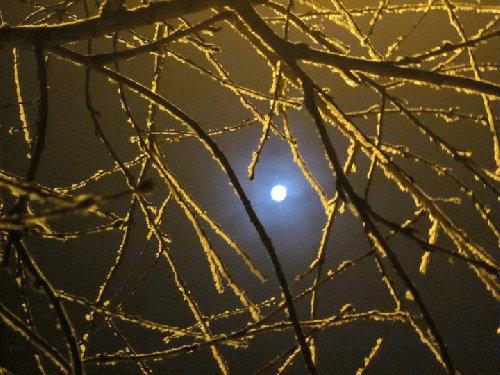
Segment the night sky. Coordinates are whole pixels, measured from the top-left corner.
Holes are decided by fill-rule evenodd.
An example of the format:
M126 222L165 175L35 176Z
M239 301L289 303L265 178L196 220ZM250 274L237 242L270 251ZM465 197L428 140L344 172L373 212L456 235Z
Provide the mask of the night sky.
M268 367L268 363L297 344L284 306L264 321L258 324L224 277L218 291L213 274L221 276L207 247L213 248L233 281L260 310L261 318L276 310L283 298L274 267L229 178L201 140L176 117L155 106L154 128L148 128L150 101L127 88L122 91L131 115L127 116L115 82L97 71L91 71L89 93L98 124L97 129L86 103L85 68L46 50L48 82L48 127L34 189L49 188L51 199L29 198L29 211L11 216L21 190L5 182L5 178L25 179L32 159L19 113L25 111L30 132L36 136L40 94L34 48L17 49L23 106L18 104L12 47L1 47L3 34L0 28L0 122L1 232L4 251L0 273L0 366L15 374L41 374L37 357L48 374L57 373L55 364L8 325L7 309L69 361L67 343L47 294L15 249L5 258L10 232L21 233L23 245L62 302L73 327L87 374L222 374L213 354L216 346L232 374L277 373L284 359ZM381 344L364 374L446 374L446 369L416 334L415 324L427 334L428 325L406 285L384 255L379 255L389 281L384 280L364 224L349 198L338 199L337 212L330 230L320 278L328 277L317 289L316 315L311 318L311 287L315 283L318 253L339 182L310 115L305 108L302 88L288 84L286 112L271 112L273 71L264 56L228 23L220 20L210 34L201 32L166 46L158 94L194 119L225 155L273 245L287 279L304 332L310 333L315 320L338 316L339 322L321 328L315 337L317 371L321 374L352 374L362 367L379 339ZM487 253L490 285L498 286L500 265L500 166L494 163L494 142L482 95L370 75L419 120L413 122L368 84L348 85L339 71L302 62L298 65L334 98L336 104L363 135L385 152L404 175L410 177L467 240ZM500 290L489 290L463 257L464 251L440 227L425 275L420 269L425 249L402 233L394 234L383 220L373 220L420 295L443 340L456 371L462 374L499 374L500 355ZM340 1L313 2L334 12L332 17L302 17L348 47L347 56L375 59L348 24L354 21L376 52L389 61L433 51L447 40L457 45L462 41L444 5L424 13L425 6L400 12L393 7L420 2L389 0L372 29L370 24L379 1L343 1L352 21L335 6ZM369 173L371 160L357 147L353 167L345 172L353 188L381 218L401 226L410 219L409 229L426 243L432 240L433 218L377 166ZM468 38L488 26L486 33L499 31L497 2L484 2L479 13L472 6L454 9ZM458 49L422 62L417 68L474 78L468 51ZM492 37L472 48L484 80L500 85L498 37ZM37 24L52 12L47 8L34 15L35 6L17 0L0 2L2 21L13 25ZM151 89L155 56L147 54L119 63L120 73ZM326 122L329 136L342 165L350 158L353 143L340 125ZM118 50L128 49L154 37L154 26L142 26L132 34L123 29L118 35ZM206 10L164 23L170 29L192 26L216 14L216 10ZM210 347L179 285L179 276L217 344ZM124 164L135 181L154 181L154 190L134 195L115 158ZM84 0L69 2L60 22L85 17ZM113 38L106 36L92 40L92 53L113 53ZM169 178L141 148L141 142L153 142ZM133 354L164 351L180 348L158 360L134 360ZM493 127L500 128L499 96L489 98ZM307 373L299 352L284 374ZM292 151L294 144L321 192L313 187ZM270 190L277 184L287 187L287 196L280 202L273 201ZM292 13L302 15L311 11L310 2L297 0ZM82 54L88 54L86 39L63 46ZM289 38L294 42L311 42L292 25ZM98 204L87 211L76 207L85 196ZM26 224L26 232L8 229L13 217ZM282 38L283 19L266 19ZM466 159L454 158L442 148L449 144ZM267 118L274 124L260 151ZM248 171L256 151L260 155L251 179ZM277 17L268 7L256 6L262 16ZM384 56L400 36L405 38L392 54ZM488 226L477 207L488 207ZM35 217L63 209L67 210L42 220ZM232 240L245 252L248 262L235 251ZM265 276L265 282L250 270L249 262ZM388 286L402 299L399 310ZM97 15L96 3L88 1L90 15ZM241 331L231 342L221 337ZM141 2L126 0L128 10ZM39 1L61 9L57 1ZM257 331L244 333L251 323ZM31 214L36 220L23 222ZM381 105L386 111L381 121Z

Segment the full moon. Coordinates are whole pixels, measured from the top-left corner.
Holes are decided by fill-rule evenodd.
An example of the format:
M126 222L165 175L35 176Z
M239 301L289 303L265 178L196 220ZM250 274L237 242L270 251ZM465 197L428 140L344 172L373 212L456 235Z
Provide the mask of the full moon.
M274 201L279 202L285 199L287 193L286 188L282 185L277 185L273 187L271 191L271 196Z

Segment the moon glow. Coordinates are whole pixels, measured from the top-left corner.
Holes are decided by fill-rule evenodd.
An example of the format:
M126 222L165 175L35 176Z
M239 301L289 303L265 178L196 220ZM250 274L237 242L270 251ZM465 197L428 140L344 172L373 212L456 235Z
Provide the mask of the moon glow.
M274 201L279 202L285 199L287 193L286 188L282 185L277 185L273 187L271 191L271 196Z

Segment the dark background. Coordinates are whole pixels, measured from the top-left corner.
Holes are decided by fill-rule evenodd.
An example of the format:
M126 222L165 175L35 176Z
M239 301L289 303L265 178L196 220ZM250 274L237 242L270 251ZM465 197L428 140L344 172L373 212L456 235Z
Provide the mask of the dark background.
M290 284L314 261L326 218L320 199L295 164L288 144L272 133L261 154L253 182L247 178L247 169L262 134L262 124L254 123L240 129L213 136L230 161L256 211L272 239ZM396 236L390 243L406 271L417 286L444 339L457 370L464 374L497 374L500 355L499 305L467 265L441 254L433 254L426 276L418 272L422 251L415 245ZM256 304L279 295L279 287L267 255L223 171L197 138L168 134L158 134L166 163L192 197L244 250L269 280L262 284L223 241L203 226L234 278ZM52 56L48 61L50 94L48 135L37 182L48 187L70 187L102 170L110 170L115 163L94 130L84 99L84 69ZM376 374L438 374L444 371L408 323L361 320L328 328L318 335L318 373L355 373L379 337L385 338L382 348L366 372ZM121 264L106 295L114 312L120 306L123 312L165 325L187 328L195 323L164 258L155 261L156 241L146 242L147 227L142 213L136 207L132 233ZM59 241L31 234L24 239L31 254L55 289L93 301L117 255L122 233L113 231ZM252 117L231 92L184 64L168 57L164 68L161 94L199 122L206 131L233 126ZM194 230L177 204L170 202L161 226L171 239L169 249L201 310L208 317L241 307L228 286L222 295L214 287L207 261ZM348 302L360 313L372 310L393 311L394 304L371 257L336 277L319 290L318 318L334 315ZM397 160L431 196L460 196L462 204L442 203L442 209L498 262L499 258L498 238L492 235L465 194L448 179L439 177L427 167L410 159ZM0 50L0 168L9 173L24 178L29 163L16 102L11 50ZM237 84L268 94L271 81L271 70L245 39L221 23L224 28L205 40L222 48L217 56ZM386 114L384 136L388 143L405 145L435 161L451 167L493 211L492 217L499 223L498 198L399 115ZM93 72L91 95L103 129L122 161L130 161L138 154L137 144L130 141L135 134L121 108L115 84ZM491 137L487 126L464 118L449 122L432 115L421 115L424 122L457 148L470 150L478 163L494 171ZM168 343L161 342L165 334L115 319L117 328L103 327L89 342L86 355L123 349L117 330L125 335L138 352L156 351L193 342L188 338L172 338ZM291 329L258 335L247 340L248 348L220 347L234 374L252 373L294 343ZM302 110L289 110L289 121L309 167L330 199L335 194L335 180L309 116ZM359 220L348 209L337 217L328 243L325 271L366 252L369 247ZM444 90L409 85L393 90L412 107L446 108L459 106L462 113L484 114L480 97ZM376 170L369 203L381 214L399 223L411 217L416 209L412 199ZM397 52L401 55L417 53L440 45L443 40L459 41L444 11L436 10L429 14ZM342 109L349 113L381 103L375 93L363 87L350 88L340 77L321 68L307 68L320 84L328 87ZM32 346L3 324L0 329L1 365L16 374L37 373ZM208 348L147 364L154 372L187 374L219 372ZM385 14L370 38L381 52L407 32L422 13ZM56 320L43 294L30 289L28 295L39 334L65 354L64 336L55 329ZM20 291L15 279L16 263L12 258L8 267L0 269L0 297L3 304L22 318ZM20 75L24 100L32 101L38 98L36 71L32 50L20 50ZM124 176L117 172L92 181L71 193L109 194L126 189ZM74 231L106 223L95 215L73 214L49 221L55 231ZM123 73L147 85L151 78L152 57L145 56L120 64ZM211 320L212 333L228 333L244 327L252 318L247 313ZM16 26L33 8L18 1L2 1L0 7L4 21ZM79 338L89 331L88 308L76 303L64 303ZM137 365L119 363L113 366L86 366L88 374L140 373ZM137 122L144 128L148 102L127 91L126 95ZM474 35L493 15L462 12L468 35ZM369 162L361 153L356 159L356 172L350 176L355 187L364 190ZM329 25L334 36L351 46L351 56L368 56L353 35ZM498 62L498 39L494 39L476 49L479 61ZM159 209L169 192L156 173L149 172L157 184L148 200ZM171 49L209 68L202 54L189 44L177 43ZM164 113L158 113L157 130L186 131L183 125ZM129 197L103 204L104 209L123 217L131 207ZM376 116L352 116L353 121L367 134L375 135ZM331 128L331 136L343 162L350 142L336 129ZM287 186L288 198L279 203L271 201L270 190L277 183ZM95 51L112 51L112 40L103 38L94 42ZM301 319L309 319L309 298L296 303ZM297 295L314 281L310 275L291 289ZM4 213L12 207L15 198L4 188ZM28 120L33 128L38 104L27 105ZM425 238L431 222L424 218L415 225ZM453 243L440 233L437 244L453 250ZM356 18L364 32L369 29L369 15ZM285 373L304 373L301 359ZM499 83L497 71L485 72L484 78ZM268 102L249 99L266 114ZM187 17L193 23L207 17L205 13ZM498 101L493 101L494 115L499 116ZM344 1L346 8L365 4ZM286 320L283 311L271 321ZM71 47L85 52L84 42ZM81 5L70 11L82 15ZM130 171L137 177L139 169L136 165ZM150 37L150 29L139 30ZM264 373L275 373L274 367Z

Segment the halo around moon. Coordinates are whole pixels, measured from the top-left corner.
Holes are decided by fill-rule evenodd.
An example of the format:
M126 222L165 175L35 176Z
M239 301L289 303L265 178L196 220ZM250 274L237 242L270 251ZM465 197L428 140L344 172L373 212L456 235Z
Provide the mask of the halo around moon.
M272 188L271 192L271 196L274 201L279 202L284 200L286 196L287 192L285 187L282 185L276 185Z

